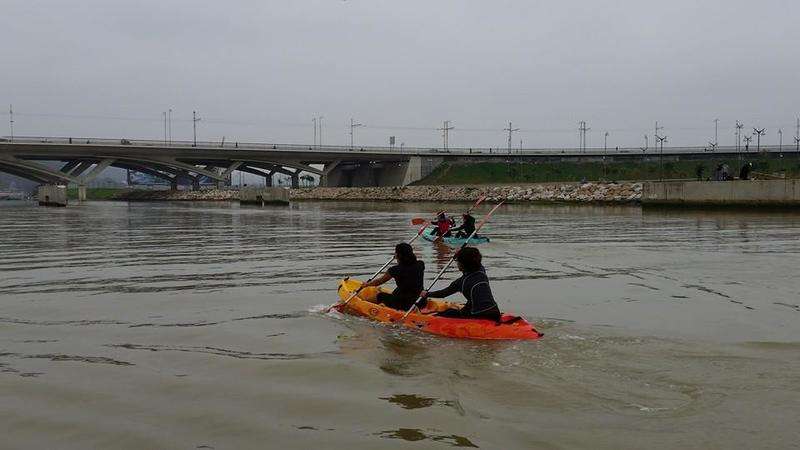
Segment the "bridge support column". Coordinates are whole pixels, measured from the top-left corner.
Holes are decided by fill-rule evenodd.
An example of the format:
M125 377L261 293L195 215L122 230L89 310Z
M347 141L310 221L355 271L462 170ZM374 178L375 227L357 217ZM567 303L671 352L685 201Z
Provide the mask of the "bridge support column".
M299 170L291 175L291 186L294 190L295 189L299 188Z
M265 187L272 187L273 185L273 180L274 172L270 172L264 176L265 183Z
M83 203L87 201L87 187L84 185L78 185L77 190L77 199L78 203Z
M178 189L178 182L177 178L173 178L170 182L170 190L173 191L177 191Z
M192 190L195 191L199 191L200 189L200 184L199 177L194 177L192 180Z
M62 207L67 206L67 190L66 186L60 185L42 185L38 187L37 199L40 206L53 206Z
M404 186L420 180L432 172L435 167L442 163L442 158L412 156L406 161L367 163L339 163L330 167L326 166L323 174L322 185L330 187L337 187L351 186L355 187L376 186Z

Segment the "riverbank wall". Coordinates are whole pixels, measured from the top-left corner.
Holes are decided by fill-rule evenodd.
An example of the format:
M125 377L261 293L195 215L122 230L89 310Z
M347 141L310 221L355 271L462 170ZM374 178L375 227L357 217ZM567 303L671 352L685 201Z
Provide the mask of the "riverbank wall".
M716 182L712 181L683 181L649 182L643 184L642 196L641 201L643 205L664 206L747 206L760 207L764 206L777 207L800 207L800 180L786 179L784 180L740 180Z

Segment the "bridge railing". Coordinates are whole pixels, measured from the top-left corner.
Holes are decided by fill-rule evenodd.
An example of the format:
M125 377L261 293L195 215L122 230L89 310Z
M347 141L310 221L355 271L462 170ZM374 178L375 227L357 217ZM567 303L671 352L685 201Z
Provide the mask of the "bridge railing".
M482 148L478 147L470 148L402 147L319 145L226 141L222 142L202 141L174 141L116 138L32 136L15 136L12 143L70 145L115 146L149 147L154 148L196 148L200 149L257 150L262 151L339 153L343 152L362 153L440 156L448 155L479 156L572 155L602 156L607 155L652 155L661 153L661 148L616 147L607 149L594 147L585 149L577 148L559 147L511 149L499 147ZM720 146L715 149L699 146L664 147L663 154L730 153L747 153L752 154L757 151L755 146L751 146L747 151L745 147L727 146ZM761 152L797 152L795 146L761 145ZM0 143L10 143L11 139L6 136L0 138Z

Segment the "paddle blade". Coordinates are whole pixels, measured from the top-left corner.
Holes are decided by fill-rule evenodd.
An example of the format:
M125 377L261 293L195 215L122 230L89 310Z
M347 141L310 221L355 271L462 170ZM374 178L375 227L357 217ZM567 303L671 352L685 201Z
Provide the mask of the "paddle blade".
M427 222L425 219L421 218L412 218L411 223L414 225L421 225Z

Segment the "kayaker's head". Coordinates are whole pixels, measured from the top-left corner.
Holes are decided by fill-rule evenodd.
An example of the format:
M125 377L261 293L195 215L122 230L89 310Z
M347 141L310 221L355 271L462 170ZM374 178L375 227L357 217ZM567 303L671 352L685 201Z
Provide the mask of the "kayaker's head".
M474 247L465 247L457 252L456 257L458 268L461 272L468 273L475 272L481 269L482 256L478 249Z
M416 256L411 245L407 243L401 243L396 245L395 250L395 256L397 260L400 265L407 265L414 264L417 260Z

